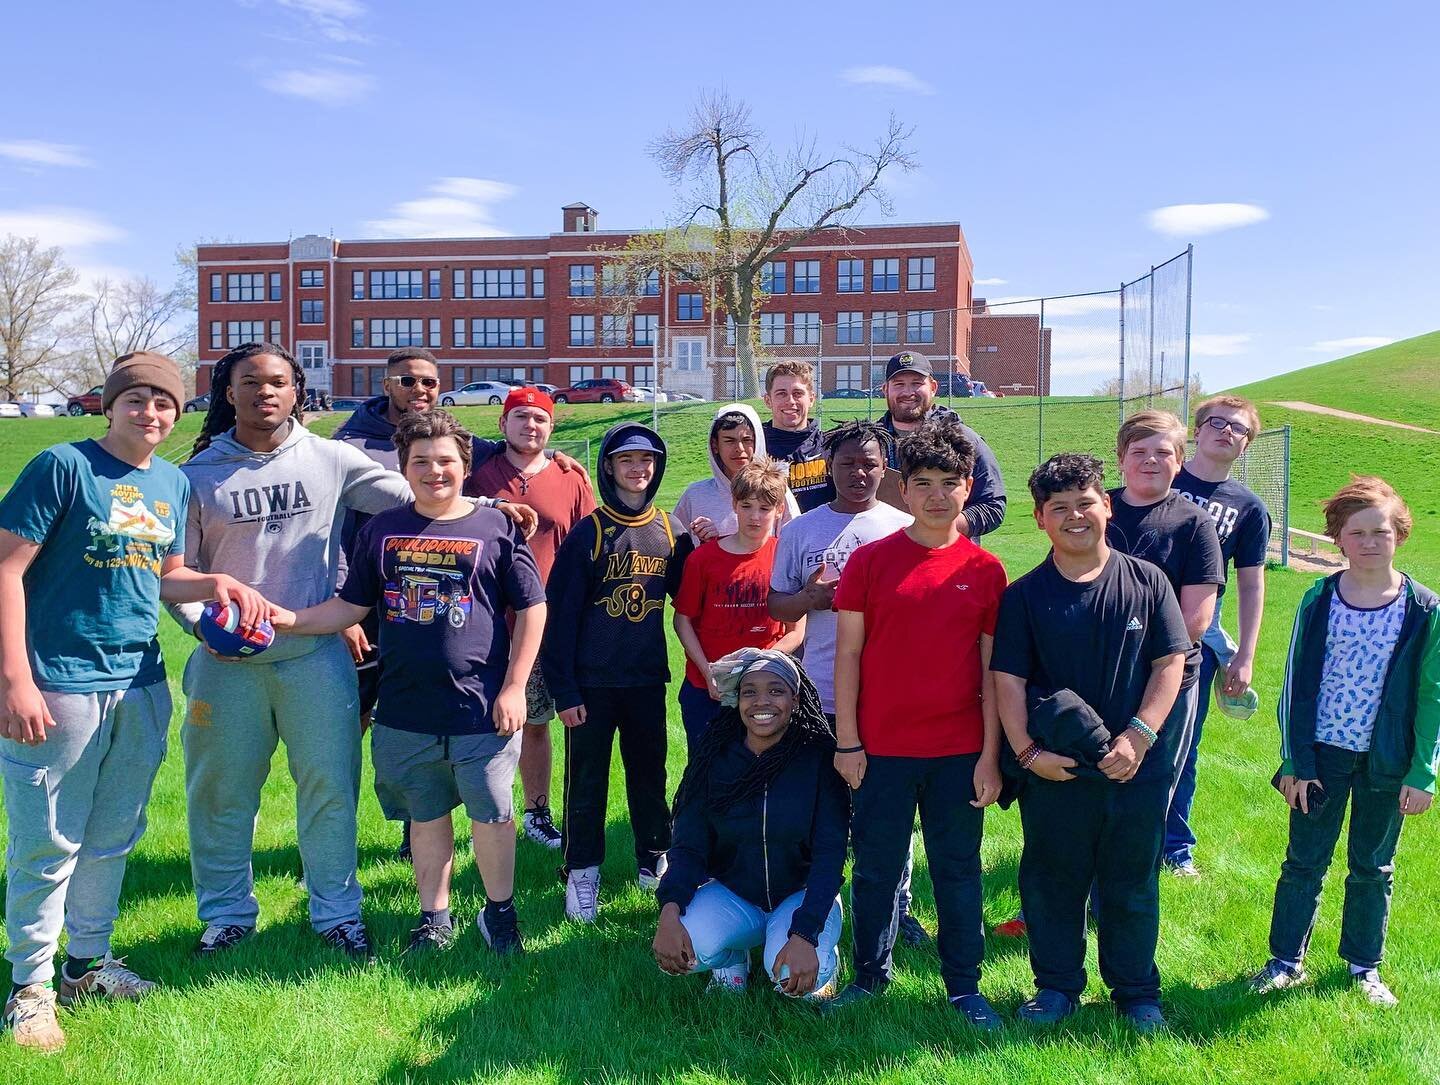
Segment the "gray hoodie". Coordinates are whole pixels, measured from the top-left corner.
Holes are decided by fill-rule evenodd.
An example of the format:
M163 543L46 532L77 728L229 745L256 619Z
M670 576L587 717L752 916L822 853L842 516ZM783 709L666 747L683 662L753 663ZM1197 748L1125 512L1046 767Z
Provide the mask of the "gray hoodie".
M236 441L232 430L216 437L209 447L180 467L192 485L186 528L186 566L204 572L224 572L252 587L276 604L296 611L323 602L334 594L337 576L341 522L347 509L373 514L413 499L406 481L345 442L321 439L295 423L278 449L268 453L254 452ZM279 635L270 650L242 662L274 662L303 655L317 647L320 637ZM170 605L170 613L192 634L203 604Z
M738 529L738 519L734 511L731 493L731 483L714 451L708 452L713 477L696 481L687 487L673 510L674 517L687 528L699 516L708 517L714 524L720 536L734 535ZM755 436L754 456L757 460L767 455L764 429L756 412L746 403L729 403L718 408L710 432L710 442L715 438L717 423L723 415L738 413L747 418ZM784 504L775 529L800 515L800 508L787 487ZM707 448L714 449L708 441Z

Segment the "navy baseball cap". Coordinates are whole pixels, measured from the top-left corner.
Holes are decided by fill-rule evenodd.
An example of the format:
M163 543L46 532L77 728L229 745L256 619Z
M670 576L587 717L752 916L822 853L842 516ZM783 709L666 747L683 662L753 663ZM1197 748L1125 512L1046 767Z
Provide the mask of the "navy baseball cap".
M617 445L606 450L606 457L629 451L647 451L663 456L663 449L652 433L645 430L636 430L627 436Z
M885 375L886 382L902 372L915 372L927 377L933 377L933 369L930 361L926 356L915 351L906 350L894 355L888 361Z

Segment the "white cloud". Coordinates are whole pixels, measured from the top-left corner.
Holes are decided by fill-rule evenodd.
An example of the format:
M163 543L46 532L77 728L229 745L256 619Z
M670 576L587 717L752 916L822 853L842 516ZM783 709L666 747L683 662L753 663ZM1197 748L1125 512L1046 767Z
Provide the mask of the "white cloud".
M876 86L922 95L933 95L935 91L934 87L906 69L882 65L872 65L848 68L842 74L842 79L849 84Z
M366 14L366 7L357 0L277 0L279 6L296 13L305 19L318 34L333 42L363 42L369 39L351 24Z
M366 74L328 69L304 70L296 69L277 73L261 81L265 88L279 94L306 99L326 106L337 106L354 102L365 96L373 85L373 80Z
M1394 337L1374 336L1356 336L1344 338L1319 341L1307 348L1310 352L1325 353L1332 353L1342 351L1360 351L1372 349L1388 345L1396 341Z
M1226 357L1244 353L1253 338L1249 333L1229 333L1225 334L1210 333L1206 334L1193 334L1191 340L1191 357Z
M1149 226L1157 232L1171 236L1198 236L1254 224L1269 219L1269 211L1257 205L1242 203L1175 204L1153 210L1147 216Z
M479 237L504 236L506 232L494 222L492 206L515 195L519 189L508 183L481 178L445 177L438 180L427 189L427 196L395 204L387 218L369 221L366 225L382 237Z
M0 209L0 235L11 234L23 237L37 237L43 245L74 249L122 239L127 235L124 230L90 212L73 208L51 206L22 209Z
M1005 285L1008 281L1003 278L993 277L974 280L973 286L984 286Z
M36 140L13 140L0 142L0 157L32 165L72 167L90 167L94 163L86 158L79 146Z

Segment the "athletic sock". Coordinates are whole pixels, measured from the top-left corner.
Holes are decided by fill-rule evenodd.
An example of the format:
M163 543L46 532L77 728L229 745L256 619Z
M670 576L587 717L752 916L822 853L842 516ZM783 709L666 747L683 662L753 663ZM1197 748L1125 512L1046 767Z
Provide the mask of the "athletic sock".
M81 979L89 972L98 970L101 965L101 959L86 957L82 958L67 954L66 960L62 966L62 972L65 978L74 981Z
M1351 977L1363 975L1372 970L1371 969L1351 963L1349 966L1349 970Z
M431 911L421 910L421 924L428 924L439 927L449 927L453 926L450 910L447 908Z
M503 900L491 900L487 902L486 909L493 912L492 914L502 915L514 910L513 895Z

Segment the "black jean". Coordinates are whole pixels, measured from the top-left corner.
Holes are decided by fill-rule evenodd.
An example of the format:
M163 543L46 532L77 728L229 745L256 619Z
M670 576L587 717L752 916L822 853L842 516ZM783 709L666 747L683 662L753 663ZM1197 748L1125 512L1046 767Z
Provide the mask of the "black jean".
M897 919L896 894L907 858L917 807L934 893L938 924L937 947L947 993L952 996L977 992L984 949L980 848L983 829L983 811L968 805L974 797L974 774L979 754L929 758L869 756L862 786L855 792L852 821L852 892L855 983L874 990L890 980Z
M606 817L612 748L618 732L637 866L651 871L671 842L671 820L666 794L666 702L664 685L638 687L581 689L587 715L585 723L565 730L564 809L561 851L567 870L599 866L604 858Z
M1271 956L1288 961L1302 961L1318 914L1322 885L1344 823L1347 805L1351 814L1339 955L1350 964L1368 969L1377 967L1382 959L1392 897L1394 858L1403 821L1399 808L1399 784L1378 782L1369 772L1368 755L1318 743L1315 748L1318 780L1329 797L1318 813L1306 814L1291 810L1287 851L1276 890L1269 941Z
M1159 1002L1160 978L1154 961L1159 929L1159 870L1170 784L1169 777L1119 784L1087 776L1057 783L1034 776L1019 797L1024 842L1019 871L1019 887L1028 931L1031 962L1038 988L1055 990L1078 1000L1086 984L1085 951L1087 898L1095 887L1100 973L1120 1008Z

